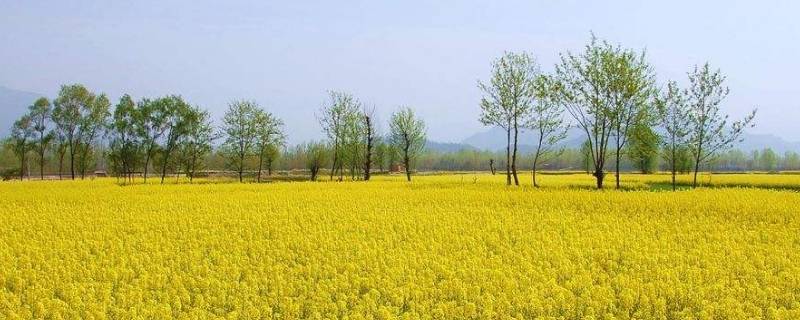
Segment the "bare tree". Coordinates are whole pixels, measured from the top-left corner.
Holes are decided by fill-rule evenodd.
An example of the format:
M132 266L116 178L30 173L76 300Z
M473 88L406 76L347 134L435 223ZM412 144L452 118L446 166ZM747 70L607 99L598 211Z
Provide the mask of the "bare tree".
M411 182L412 165L414 161L424 150L426 138L426 130L424 122L416 116L412 109L405 107L394 113L391 118L390 125L390 135L392 144L401 152L406 173L407 180Z
M364 164L364 180L368 181L371 175L373 155L374 151L376 130L375 119L375 107L365 107L362 110L362 115L364 134L365 145Z
M243 174L247 158L252 155L254 146L257 139L257 124L255 120L258 116L260 108L255 101L234 101L229 104L229 109L225 114L223 119L222 134L225 138L223 149L229 164L238 174L239 182L243 182Z
M559 104L555 95L557 92L557 83L553 77L546 75L541 75L537 77L535 85L535 93L537 98L528 116L525 120L525 127L534 131L537 135L535 143L535 149L533 157L532 174L532 182L535 187L539 187L536 177L537 169L542 162L547 161L559 155L563 152L563 148L556 148L556 144L566 138L568 127L563 118L563 107Z
M695 166L692 186L697 187L697 175L701 165L711 159L720 151L730 148L734 142L740 141L741 136L745 128L752 127L752 123L756 113L755 109L741 120L733 122L728 126L728 116L721 113L720 106L729 93L729 88L724 85L725 78L718 69L713 71L707 62L701 67L695 66L693 71L689 75L689 87L686 92L689 111L689 118L691 122L690 143Z
M661 143L664 150L662 154L664 159L667 163L671 174L671 182L673 191L676 190L676 176L678 169L678 163L681 156L680 151L686 148L689 142L688 140L690 127L691 122L687 106L685 93L679 89L677 83L670 81L666 87L666 91L659 96L656 101L659 116L658 119L663 132L661 139Z
M534 98L534 86L535 78L539 73L539 69L535 60L529 53L506 53L501 57L493 62L492 76L489 84L485 84L479 81L478 85L484 94L480 104L481 108L480 123L497 126L505 130L507 138L506 155L507 161L506 165L507 185L511 185L512 175L515 185L519 185L516 167L518 136L523 124L523 119L529 114Z

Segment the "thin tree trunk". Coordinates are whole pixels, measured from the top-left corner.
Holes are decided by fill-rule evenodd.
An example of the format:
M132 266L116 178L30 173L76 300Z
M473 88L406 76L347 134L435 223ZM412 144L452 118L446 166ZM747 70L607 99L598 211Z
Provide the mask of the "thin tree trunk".
M615 167L615 171L616 189L620 189L620 151L619 144L616 151Z
M260 183L261 181L261 174L263 163L263 150L262 150L259 155L259 164L257 176L257 182Z
M22 181L24 180L25 166L25 151L23 148L23 152L21 153L21 157L20 176L20 180ZM26 142L23 142L23 146L24 144Z
M537 151L534 158L532 172L532 181L534 186L538 188L539 186L536 179L536 175L538 160L539 156L539 152L537 149Z
M515 186L519 186L519 182L517 172L516 165L517 155L518 133L518 128L515 120L514 129L513 154L512 155L512 163L511 165L514 182Z
M75 154L74 150L74 146L71 143L70 150L70 167L71 179L74 180L75 180L75 176L74 159L75 159L74 154Z
M510 128L506 130L507 134L507 145L506 152L507 158L506 169L507 185L510 186L511 184L511 167L510 169L511 161L510 151L511 145L511 139Z

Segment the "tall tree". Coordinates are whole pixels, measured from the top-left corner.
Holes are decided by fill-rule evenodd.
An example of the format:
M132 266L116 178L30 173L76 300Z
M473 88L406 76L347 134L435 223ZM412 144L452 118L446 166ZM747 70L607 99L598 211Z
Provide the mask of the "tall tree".
M40 179L44 179L45 156L48 148L54 136L49 126L51 119L52 110L50 102L46 97L40 97L29 108L29 113L33 124L33 128L37 135L34 148L38 156L38 161L40 172Z
M257 119L260 108L256 102L252 101L235 101L229 104L229 109L225 114L223 120L222 133L225 138L223 149L229 164L238 174L239 182L243 182L243 174L246 164L246 159L252 155L257 138Z
M82 85L78 84L63 85L60 90L58 96L54 101L53 120L56 125L63 136L69 151L70 165L70 173L71 179L75 179L75 170L76 158L79 154L81 145L84 141L84 134L85 134L87 111L92 109L95 98L94 94Z
M107 126L107 121L110 114L109 110L110 106L110 102L105 94L93 97L89 103L84 106L83 115L79 124L80 139L76 145L79 149L78 160L78 164L80 171L81 179L84 179L91 160L90 157L93 153L96 140Z
M364 107L362 111L361 118L363 122L365 151L364 160L364 180L366 181L370 180L373 161L373 156L376 142L375 107L370 108Z
M337 170L339 170L341 180L341 171L344 161L344 154L347 150L350 133L353 132L353 126L358 124L358 116L361 103L350 94L342 92L329 91L329 102L322 108L318 118L319 122L331 145L332 156L330 178L332 180Z
M604 41L599 41L593 34L590 43L586 45L583 52L577 55L570 52L561 55L561 61L556 66L556 77L560 85L556 95L557 99L565 108L575 121L576 126L583 130L587 137L588 149L592 164L593 175L598 189L602 189L605 176L605 168L608 145L614 126L613 106L609 98L611 82L607 64L612 62L617 49Z
M216 137L210 114L206 111L194 109L193 112L196 119L188 122L186 128L185 133L178 144L180 151L180 157L182 161L185 173L191 183L199 170L203 170L204 164L203 159L212 151L212 142Z
M30 150L32 143L32 141L35 137L35 124L30 114L25 114L13 124L10 136L7 143L15 155L19 158L20 162L19 176L21 181L24 178L26 165L26 155Z
M676 175L680 170L681 158L685 155L682 151L686 149L689 143L688 138L690 127L690 118L685 93L679 89L677 83L673 82L669 82L665 90L656 100L656 104L659 116L658 119L664 135L659 139L663 149L662 155L668 166L671 176L672 191L676 190Z
M637 121L628 133L629 136L627 150L625 153L632 163L634 167L638 169L643 174L652 173L658 170L658 166L659 148L660 138L651 125L646 121Z
M189 128L197 124L201 119L202 112L196 107L192 107L179 96L173 95L161 98L165 107L167 128L164 144L162 147L162 156L161 183L163 184L165 180L167 168L170 158L178 143L187 133Z
M516 167L518 136L523 124L524 119L528 116L535 97L534 86L536 77L539 73L539 68L534 58L529 53L513 53L509 52L493 62L491 79L488 85L479 81L478 86L484 94L480 102L481 109L480 122L486 125L497 126L505 130L507 139L506 154L507 162L506 167L507 185L511 185L512 175L515 185L519 185Z
M141 140L144 156L143 173L143 177L145 184L147 181L149 168L155 154L158 150L160 140L168 128L168 124L167 120L168 116L165 100L160 98L158 99L149 99L145 98L138 102L137 125L137 130Z
M285 135L283 129L283 121L270 113L259 109L256 113L255 122L255 148L258 155L258 163L257 182L261 182L264 160L270 158L270 175L271 173L271 159L274 159L273 153L278 147L284 145L285 141Z
M533 105L529 114L525 121L525 127L531 129L537 134L535 144L536 147L533 155L532 176L532 182L535 187L539 187L536 177L537 169L540 164L553 158L559 155L563 152L563 148L556 148L556 144L566 138L568 126L563 119L563 107L558 103L557 99L554 95L558 90L559 85L552 76L545 75L539 75L536 80L534 90L537 99ZM489 166L493 166L492 162Z
M416 116L412 109L405 107L396 112L391 116L390 127L390 139L395 148L401 152L406 173L407 180L411 182L412 165L417 157L421 154L425 147L426 135L426 128L424 122Z
M110 156L111 162L116 164L118 170L123 179L132 182L133 180L132 172L136 170L136 166L140 156L141 142L138 125L140 114L136 104L130 96L126 94L121 97L114 110L111 122L109 126L111 155Z
M609 81L606 94L611 107L612 129L615 145L615 188L620 189L620 165L622 154L631 135L631 129L635 127L642 129L650 125L648 121L655 112L652 109L652 98L654 94L654 74L652 69L646 61L644 53L638 54L632 50L622 48L618 46L609 47L603 63L603 69Z
M728 124L729 116L721 113L721 104L729 93L729 88L724 85L725 78L718 69L713 71L707 62L701 67L695 66L693 71L689 73L689 87L686 92L690 123L690 148L694 161L694 173L692 186L697 187L697 175L701 165L713 158L718 152L730 148L734 142L740 141L741 136L745 128L751 127L756 113L755 109L742 119Z

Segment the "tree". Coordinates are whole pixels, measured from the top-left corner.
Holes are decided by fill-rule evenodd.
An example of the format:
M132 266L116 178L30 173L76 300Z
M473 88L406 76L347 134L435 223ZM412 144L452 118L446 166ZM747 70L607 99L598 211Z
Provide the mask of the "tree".
M629 131L628 145L626 153L628 157L636 168L643 174L652 173L656 171L658 167L659 148L660 138L653 128L646 121L637 121Z
M623 49L617 46L613 47L607 46L608 50L603 61L603 71L609 82L606 94L610 104L612 134L615 144L615 188L620 189L620 165L622 153L626 146L632 128L638 128L640 133L646 133L644 128L650 126L651 115L655 113L652 109L651 99L654 92L654 75L652 69L645 60L645 53L637 54L632 50Z
M312 142L305 145L301 146L301 148L305 157L305 166L309 169L310 173L310 181L316 181L320 170L322 167L326 166L328 152L327 147L324 143L316 142Z
M362 124L364 131L365 148L364 161L364 181L369 181L371 173L374 149L376 141L375 108L368 108L364 107L361 114Z
M91 100L88 104L84 105L83 115L81 119L79 127L80 137L76 145L79 149L78 162L81 178L84 179L86 175L86 171L89 166L90 156L93 154L95 141L98 136L102 135L102 131L107 127L107 120L110 114L109 110L110 106L110 102L105 94L97 96L93 95Z
M539 75L536 80L534 91L537 98L528 116L525 120L525 127L534 131L537 135L535 143L536 147L533 155L532 180L534 186L539 187L536 178L536 174L539 164L559 155L563 152L563 148L556 149L555 145L559 142L566 138L568 126L564 122L563 115L563 107L559 104L554 96L558 85L551 76L543 75ZM489 165L494 173L492 160Z
M78 84L63 85L60 90L58 96L54 101L53 120L64 139L65 147L69 150L70 166L70 173L71 179L75 179L75 159L79 152L80 145L84 142L84 130L87 124L85 119L89 110L91 110L95 97L91 92L82 85Z
M198 108L190 106L180 96L172 95L160 99L165 111L165 122L167 127L164 144L161 148L162 155L161 182L163 185L166 175L167 167L170 162L170 157L176 148L177 144L187 133L189 129L200 121L202 112Z
M33 124L33 128L37 135L37 140L34 145L34 148L39 158L40 179L44 180L45 155L50 144L54 136L48 125L51 119L52 108L49 99L42 97L33 102L35 103L29 107L29 113Z
M195 119L187 122L185 133L179 143L180 156L183 164L185 173L191 183L199 170L202 170L204 165L203 160L212 150L212 142L216 138L210 114L206 111L194 109L192 114Z
M690 148L694 161L694 174L692 186L697 187L697 175L701 165L709 161L720 151L730 148L734 142L740 141L741 136L745 128L752 127L752 123L756 113L755 109L742 119L733 122L728 126L729 116L721 113L721 104L729 93L729 89L724 85L725 78L718 69L713 71L707 62L701 67L695 66L693 71L689 73L689 87L686 91L690 123Z
M590 157L597 188L602 190L605 174L604 170L607 157L607 150L610 136L614 127L613 105L609 98L611 83L608 64L614 62L618 49L605 42L601 42L593 35L589 44L586 45L583 53L576 55L569 52L561 55L561 62L556 65L556 78L559 84L556 94L557 99L574 119L576 124L587 135L588 151Z
M407 179L410 183L411 177L412 165L414 161L424 150L426 138L426 130L424 122L416 116L412 109L405 107L394 113L391 118L390 125L390 137L392 145L401 152L406 173Z
M10 136L8 140L7 145L20 160L20 168L19 174L20 180L23 180L25 173L26 156L30 149L32 144L31 142L35 137L35 124L30 114L25 114L13 124Z
M140 114L136 104L130 96L126 94L120 99L115 108L109 128L110 138L110 160L117 168L118 172L123 178L129 182L133 181L132 172L136 170L137 163L140 159L141 143L142 141L139 132L138 122L140 118Z
M145 98L138 103L138 107L139 111L137 115L137 130L140 137L144 154L143 175L144 182L147 182L149 167L159 146L160 140L168 128L166 104L164 99L157 99L153 100Z
M259 112L260 108L256 102L252 101L235 101L229 104L229 109L225 114L223 119L222 134L226 137L223 145L223 149L229 165L238 173L239 182L243 182L243 172L246 165L245 160L253 154L253 149L256 143L258 130L256 120L259 116Z
M374 162L378 167L379 172L384 172L387 167L387 162L389 155L388 156L389 149L387 144L383 140L381 136L377 136L376 135L374 145L375 143Z
M506 154L507 162L506 167L507 185L511 185L512 175L515 185L519 185L516 167L518 136L524 121L530 111L535 97L534 88L535 79L539 72L539 68L534 58L529 53L512 53L508 52L493 62L492 76L488 85L479 81L478 86L484 94L480 103L481 109L480 122L485 125L497 126L505 130L507 139Z
M283 121L274 116L270 113L259 109L256 113L255 122L255 147L258 154L258 161L259 165L257 175L257 182L261 182L261 173L263 169L264 160L268 159L269 173L271 176L271 165L279 146L283 146L285 142L285 135L283 131Z
M658 118L660 125L663 130L663 136L659 139L663 148L663 158L667 162L671 177L672 189L676 191L676 175L680 168L680 162L685 156L685 151L689 143L688 138L690 127L690 118L685 93L679 89L677 83L673 82L669 82L665 92L656 99L656 104L659 116Z
M332 160L331 165L330 180L332 180L336 171L339 170L341 180L341 171L344 161L344 154L348 147L355 126L359 123L358 118L359 110L361 107L361 103L350 94L336 91L329 91L329 102L323 106L319 115L318 120L332 147Z
M759 161L761 168L765 171L769 172L773 172L777 170L778 161L778 157L776 153L770 148L764 148L760 154Z

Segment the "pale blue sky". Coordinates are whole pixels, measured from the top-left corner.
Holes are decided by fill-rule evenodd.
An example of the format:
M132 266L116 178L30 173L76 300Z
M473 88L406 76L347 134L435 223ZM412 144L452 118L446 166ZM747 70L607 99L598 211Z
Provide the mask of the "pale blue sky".
M350 91L365 102L376 105L384 118L399 105L410 105L426 118L432 140L458 141L482 128L477 121L479 96L476 80L488 78L491 60L506 50L526 50L535 53L545 70L551 70L561 51L580 49L593 30L599 37L636 49L647 49L649 61L655 66L661 82L671 79L683 81L690 66L708 61L727 74L732 92L725 106L734 117L757 105L759 109L755 133L772 133L791 140L800 140L800 104L797 76L800 72L800 5L792 1L576 1L296 1L292 2L244 1L0 1L0 86L54 95L60 84L78 82L116 98L126 92L138 97L177 93L220 116L230 99L254 99L286 121L291 142L321 137L314 114L326 99L326 89Z

